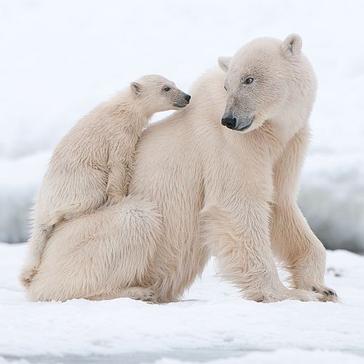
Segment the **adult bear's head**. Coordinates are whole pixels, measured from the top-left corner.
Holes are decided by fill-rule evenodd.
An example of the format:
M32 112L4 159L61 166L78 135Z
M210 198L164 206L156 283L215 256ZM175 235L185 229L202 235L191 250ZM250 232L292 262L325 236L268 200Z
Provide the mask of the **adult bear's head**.
M227 101L225 111L221 121L223 125L233 130L244 131L248 132L259 127L267 120L278 121L293 112L307 118L306 114L310 112L314 99L316 87L315 77L311 66L301 51L302 43L300 36L292 34L283 41L271 38L258 38L245 45L232 57L219 57L219 65L226 74L224 87L227 93Z

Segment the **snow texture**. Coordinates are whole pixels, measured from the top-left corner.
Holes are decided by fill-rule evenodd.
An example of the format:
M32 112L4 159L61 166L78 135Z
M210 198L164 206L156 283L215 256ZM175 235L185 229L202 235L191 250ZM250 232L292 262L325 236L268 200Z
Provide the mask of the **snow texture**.
M322 351L321 350L311 351L307 351L296 349L292 349L288 350L284 349L280 349L274 352L270 352L250 353L240 357L210 361L207 363L212 364L280 364L284 363L307 364L331 364L335 363L346 364L356 364L363 363L363 359L354 355L346 353ZM202 362L192 361L182 361L171 359L161 359L154 363L157 364L197 364Z
M345 251L328 252L328 268L326 279L329 286L336 289L341 299L340 303L299 302L293 301L265 304L243 300L235 288L216 277L213 261L185 295L181 302L159 305L153 305L129 299L118 299L107 301L72 300L64 303L36 303L27 301L24 293L16 279L25 253L25 244L0 244L0 356L7 360L24 359L32 363L53 362L49 359L60 357L59 362L69 363L73 362L90 363L90 358L97 358L103 363L115 362L128 364L144 362L160 364L207 361L215 364L226 363L240 363L238 357L244 357L247 363L327 363L364 363L364 257Z
M291 32L297 32L303 36L304 50L311 60L317 73L320 86L312 119L313 137L309 156L304 169L300 203L312 226L328 247L364 250L364 149L362 141L364 134L364 104L362 100L364 89L364 23L362 19L364 5L362 1L319 1L259 0L234 1L202 0L167 1L67 0L60 1L32 0L0 0L0 83L0 240L10 242L23 241L27 239L29 210L45 169L52 149L63 134L85 113L134 79L146 73L160 73L175 81L181 88L188 89L192 82L205 70L215 66L217 57L231 54L250 39L260 36L284 37Z

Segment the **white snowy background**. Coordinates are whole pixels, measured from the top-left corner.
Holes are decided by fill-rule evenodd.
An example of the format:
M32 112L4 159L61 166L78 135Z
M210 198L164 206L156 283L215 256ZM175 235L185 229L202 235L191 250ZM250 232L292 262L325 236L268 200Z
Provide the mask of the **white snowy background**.
M61 137L82 115L139 76L148 73L161 73L187 90L195 79L207 69L215 67L217 56L233 54L242 44L257 36L284 37L293 31L302 35L304 51L313 63L320 84L312 119L312 143L302 176L300 203L310 223L327 247L364 252L364 1L343 1L235 0L122 1L112 0L0 0L0 242L21 242L27 238L29 209L54 146ZM16 278L24 252L24 246L0 244L0 362L32 363L81 362L79 355L97 356L110 355L108 363L126 363L153 362L164 364L213 360L213 364L228 363L364 363L364 313L363 258L343 251L329 252L328 283L339 291L343 303L333 304L286 302L266 305L241 300L233 288L218 281L211 264L202 277L186 295L184 302L161 306L153 306L125 299L103 302L72 301L64 304L27 303ZM64 354L64 359L49 359Z

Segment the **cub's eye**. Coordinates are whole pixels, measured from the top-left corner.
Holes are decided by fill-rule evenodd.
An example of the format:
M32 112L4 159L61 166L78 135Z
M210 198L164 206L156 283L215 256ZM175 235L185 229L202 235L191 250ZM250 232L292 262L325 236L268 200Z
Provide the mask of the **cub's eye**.
M166 86L165 87L164 86L162 90L166 92L170 91L172 89L170 87Z
M251 84L254 80L254 78L250 77L247 78L243 80L243 84Z
M227 91L227 87L225 85L224 87L225 91Z

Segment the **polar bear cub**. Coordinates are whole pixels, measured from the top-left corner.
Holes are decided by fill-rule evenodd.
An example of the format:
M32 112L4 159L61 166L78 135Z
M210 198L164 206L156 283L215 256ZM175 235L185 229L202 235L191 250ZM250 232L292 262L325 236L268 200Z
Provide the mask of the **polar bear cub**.
M33 227L29 244L28 259L22 271L20 279L24 286L28 286L37 270L48 238L53 229L59 222L92 212L104 204L112 205L120 201L127 193L134 157L136 145L141 134L151 116L156 112L179 109L185 107L189 102L191 97L177 88L174 83L159 75L147 75L132 83L130 87L118 94L110 100L100 105L79 121L61 141L55 149L35 203Z

